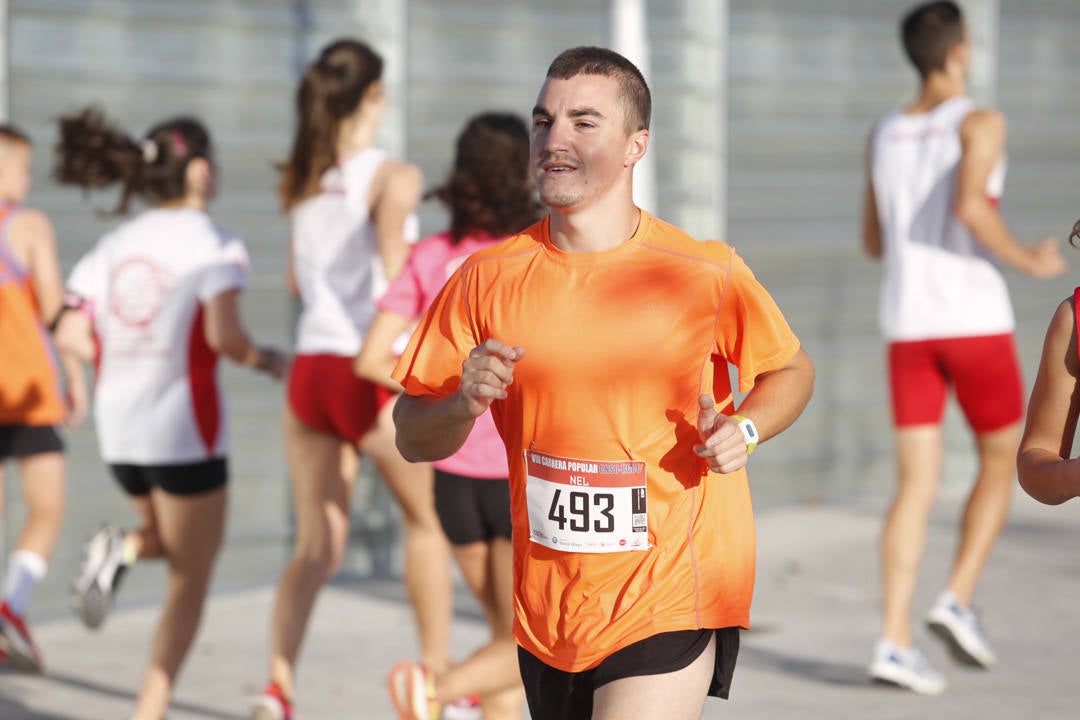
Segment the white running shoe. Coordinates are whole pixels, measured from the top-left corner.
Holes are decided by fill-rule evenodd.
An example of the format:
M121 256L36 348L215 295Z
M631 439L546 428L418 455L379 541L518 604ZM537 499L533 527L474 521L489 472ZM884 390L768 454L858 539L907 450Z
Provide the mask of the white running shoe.
M439 720L483 720L483 712L478 698L474 696L468 696L458 699L443 706L442 713Z
M992 667L996 663L996 658L982 630L975 612L972 608L961 606L952 592L947 590L940 595L938 600L926 617L926 623L929 629L945 642L952 656L957 662L985 669Z
M945 677L932 667L922 653L915 647L904 648L885 638L880 638L875 645L872 661L868 669L869 674L872 679L896 685L924 695L937 695L943 692L946 687Z
M79 572L72 582L71 606L76 614L89 629L96 629L101 625L111 607L113 598L126 568L123 558L124 531L116 525L106 524L96 529L84 547L84 553Z

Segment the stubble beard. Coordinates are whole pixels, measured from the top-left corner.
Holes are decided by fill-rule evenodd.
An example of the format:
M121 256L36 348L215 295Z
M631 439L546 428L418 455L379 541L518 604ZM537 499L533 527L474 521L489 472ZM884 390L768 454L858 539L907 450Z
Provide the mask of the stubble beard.
M582 193L565 190L548 190L541 186L539 189L539 196L542 203L547 207L556 209L569 207L574 205L582 200Z

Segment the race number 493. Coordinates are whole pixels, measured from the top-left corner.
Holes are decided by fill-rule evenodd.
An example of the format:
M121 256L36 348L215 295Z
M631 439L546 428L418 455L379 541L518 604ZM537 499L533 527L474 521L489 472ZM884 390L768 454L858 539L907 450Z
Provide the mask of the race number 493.
M529 514L530 538L533 542L561 551L599 553L643 550L648 548L647 494L644 461L597 461L566 458L526 449L525 458L527 479L526 490Z

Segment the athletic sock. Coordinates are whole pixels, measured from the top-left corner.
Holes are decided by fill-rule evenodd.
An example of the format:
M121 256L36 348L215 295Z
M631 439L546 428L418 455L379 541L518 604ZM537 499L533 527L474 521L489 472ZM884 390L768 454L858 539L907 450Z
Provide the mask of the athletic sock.
M35 552L20 549L15 551L11 554L3 592L4 599L11 611L19 616L25 616L33 589L46 573L47 561Z
M125 567L133 565L137 559L137 548L134 535L131 533L126 533L122 543L122 562Z

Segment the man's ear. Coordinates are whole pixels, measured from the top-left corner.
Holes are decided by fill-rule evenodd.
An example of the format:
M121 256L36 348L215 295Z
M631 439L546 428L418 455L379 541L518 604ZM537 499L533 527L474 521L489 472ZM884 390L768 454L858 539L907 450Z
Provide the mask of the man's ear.
M972 61L973 48L969 41L965 38L963 41L955 43L947 52L946 65L952 65L957 66L961 69L969 69Z
M624 161L624 165L628 167L636 165L644 156L648 147L650 135L648 129L643 129L635 132L630 136Z

